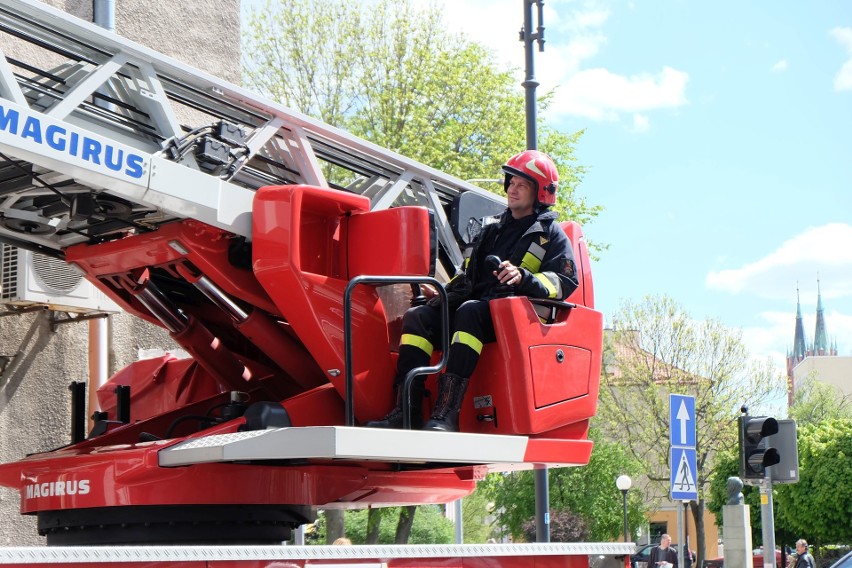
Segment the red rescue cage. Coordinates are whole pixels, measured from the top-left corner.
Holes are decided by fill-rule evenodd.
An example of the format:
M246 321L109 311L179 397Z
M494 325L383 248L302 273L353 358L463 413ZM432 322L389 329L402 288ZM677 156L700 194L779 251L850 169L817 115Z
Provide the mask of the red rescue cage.
M69 247L66 257L125 310L164 327L193 358L142 360L118 372L98 392L102 410L91 433L67 447L0 466L0 483L21 490L22 512L36 515L49 544L236 541L273 542L287 537L291 528L310 520L315 507L353 507L444 502L463 497L489 471L551 465L587 464L593 444L587 439L588 421L595 413L601 353L601 314L594 310L588 256L579 226L567 224L581 274L581 285L568 302L550 302L550 316L542 317L528 298L506 298L491 302L498 342L486 346L462 411L460 433L368 429L357 426L388 411L398 335L398 320L410 297L410 287L359 286L352 292L350 356L347 360L343 295L354 277L429 278L434 262L434 236L429 211L416 206L372 212L368 198L336 190L293 185L262 188L255 193L251 250L225 232L189 219L162 226L158 231L104 243ZM347 401L352 408L351 427L346 422Z
M467 495L488 472L587 463L593 446L586 434L595 409L601 354L601 314L595 310L588 256L579 226L568 224L582 285L565 303L506 298L491 302L498 340L485 348L462 409L460 433L361 428L389 410L401 319L418 283L446 281L482 218L505 210L505 201L479 187L291 110L44 4L30 0L3 0L0 10L0 151L0 241L72 264L120 309L162 328L190 358L163 357L135 362L116 372L97 392L98 408L86 410L85 384L72 385L71 443L0 466L0 484L20 491L22 513L35 516L48 545L218 544L267 545L287 540L293 528L313 520L318 509L448 502ZM21 427L52 431L57 408ZM42 390L61 378L19 374ZM245 549L232 545L228 560ZM281 558L265 550L257 558Z

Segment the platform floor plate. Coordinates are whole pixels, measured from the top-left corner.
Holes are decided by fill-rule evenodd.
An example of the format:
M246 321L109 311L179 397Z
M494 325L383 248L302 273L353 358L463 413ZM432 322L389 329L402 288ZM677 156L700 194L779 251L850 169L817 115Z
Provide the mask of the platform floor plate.
M526 436L491 435L330 426L314 427L295 427L209 436L186 441L159 451L159 465L166 467L205 463L256 460L290 460L301 459L356 460L398 463L447 463L460 464L523 463L528 441Z

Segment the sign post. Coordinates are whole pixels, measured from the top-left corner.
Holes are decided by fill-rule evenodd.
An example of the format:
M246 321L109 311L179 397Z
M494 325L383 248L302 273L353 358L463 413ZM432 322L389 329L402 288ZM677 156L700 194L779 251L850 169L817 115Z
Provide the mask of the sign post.
M695 400L693 396L670 394L670 493L672 501L681 501L685 503L698 499L697 474L695 407ZM679 566L685 566L685 561L687 541L686 532L686 507L678 507L679 531L678 537L679 543L678 552Z

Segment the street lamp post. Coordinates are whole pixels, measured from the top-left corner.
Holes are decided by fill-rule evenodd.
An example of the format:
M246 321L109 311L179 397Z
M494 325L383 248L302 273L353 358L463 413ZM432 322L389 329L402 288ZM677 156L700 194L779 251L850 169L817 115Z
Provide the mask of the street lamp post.
M627 493L632 485L632 481L630 477L626 475L621 475L616 480L616 487L622 492L623 498L623 509L624 531L624 541L625 543L630 541L629 535L627 511Z

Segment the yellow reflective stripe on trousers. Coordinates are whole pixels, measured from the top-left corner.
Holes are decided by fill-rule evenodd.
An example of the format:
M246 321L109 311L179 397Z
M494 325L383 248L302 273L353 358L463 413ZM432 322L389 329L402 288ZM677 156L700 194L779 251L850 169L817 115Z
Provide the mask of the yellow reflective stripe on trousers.
M557 298L557 292L556 288L550 280L542 273L537 273L533 276L540 281L548 291L548 298Z
M452 343L461 343L471 348L478 354L480 354L483 346L482 342L471 334L461 331L457 331L453 336Z
M430 356L432 355L434 348L432 344L425 338L411 334L402 334L400 341L400 346L407 345L419 348L425 352Z

